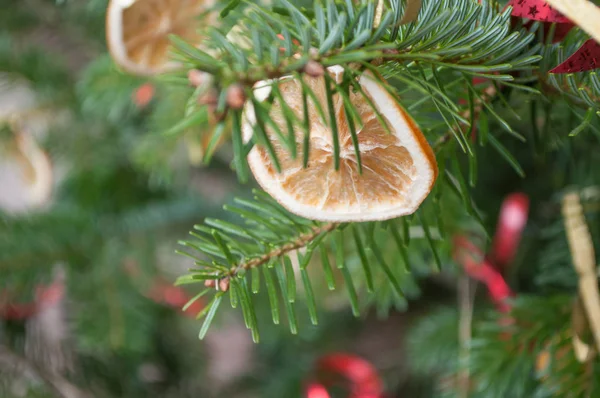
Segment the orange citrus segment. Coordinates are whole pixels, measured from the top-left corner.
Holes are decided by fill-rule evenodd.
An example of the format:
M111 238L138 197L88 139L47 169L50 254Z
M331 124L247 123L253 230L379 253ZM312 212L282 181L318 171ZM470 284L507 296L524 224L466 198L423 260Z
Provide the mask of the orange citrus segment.
M201 39L197 32L199 25L197 19L211 4L213 0L111 0L107 12L106 31L109 50L116 63L129 72L142 75L150 75L163 72L177 66L167 58L170 45L168 35L174 34L191 43L200 43Z
M362 165L362 175L359 170L342 98L334 94L334 106L340 144L340 170L334 170L333 139L329 123L324 123L314 103L309 99L310 131L309 161L307 169L302 166L304 130L294 131L298 155L294 160L286 147L282 145L274 131L267 124L267 134L272 142L281 166L281 174L277 172L265 148L261 146L254 146L248 157L249 164L256 179L263 188L291 212L311 219L327 221L363 221L388 219L413 213L429 193L437 176L437 166L433 152L421 132L413 121L384 88L370 75L364 74L360 79L359 83L388 125L390 132L380 123L371 106L361 93L350 90L350 100L359 113L363 126L356 126ZM301 121L303 113L301 83L291 78L283 78L278 84L286 103ZM324 78L305 77L305 82L311 87L328 117ZM284 134L288 131L281 104L275 99L270 115ZM252 136L255 117L249 105L245 112L243 130L246 141ZM257 89L257 96L266 98L271 90L269 84L261 83L262 87ZM344 70L340 67L331 67L328 72L340 82Z

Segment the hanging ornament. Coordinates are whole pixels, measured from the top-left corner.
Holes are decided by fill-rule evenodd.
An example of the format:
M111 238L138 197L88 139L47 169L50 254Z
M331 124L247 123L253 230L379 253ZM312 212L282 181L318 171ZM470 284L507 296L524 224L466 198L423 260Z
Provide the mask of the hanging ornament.
M481 249L464 236L455 236L454 241L454 251L453 255L456 262L462 265L466 273L473 278L485 284L492 300L500 312L508 312L510 308L507 300L514 295L501 273L514 258L520 242L522 233L527 221L529 205L529 200L527 196L521 193L515 193L506 197L501 208L499 219L493 242L492 250L489 255L485 255Z
M305 390L305 398L332 398L328 392L327 387L331 387L341 376L343 383L346 387L348 398L383 398L383 383L377 371L373 365L367 361L357 356L343 353L337 353L324 356L319 359L317 365L317 372L323 383L314 381L308 384Z
M116 64L131 73L138 75L155 75L175 68L179 65L169 59L170 42L168 36L174 34L193 44L198 44L203 40L197 32L201 25L198 18L205 13L213 5L213 0L111 0L107 9L106 32L108 48Z
M369 97L388 124L389 132L379 122L372 108L359 92L350 91L349 100L356 109L363 125L362 129L356 126L356 133L362 164L362 174L359 172L348 120L344 108L344 102L338 94L332 94L332 103L338 131L340 160L338 171L334 167L334 154L335 144L330 123L324 123L311 99L308 109L310 124L308 167L303 167L303 129L299 126L295 132L297 155L295 160L283 145L273 145L282 173L278 172L265 146L255 145L248 156L248 162L257 181L265 190L292 213L314 220L347 222L356 221L385 220L413 213L428 195L432 188L438 173L436 160L433 152L419 128L412 119L375 77L364 73L357 82ZM302 83L287 76L276 82L287 106L295 113L299 120L303 120ZM328 110L325 77L312 77L304 75L305 82L322 102L322 109ZM246 142L252 138L256 118L250 102L244 113L242 129ZM273 103L270 116L280 131L288 131L281 102L276 99ZM257 83L256 96L263 100L268 97L272 86L264 83ZM326 69L332 79L338 83L342 81L344 69L338 66ZM278 135L267 125L266 133L270 141L278 143Z
M73 357L69 343L70 333L67 320L66 301L66 287L65 282L66 276L63 267L57 266L54 271L53 283L49 286L36 288L35 298L36 310L26 321L25 355L35 363L50 371L59 374L67 370L73 370Z
M600 68L600 44L593 39L589 39L573 54L569 58L553 69L549 72L558 74L582 72Z
M495 267L490 261L486 259L482 251L464 236L458 236L454 238L454 258L456 262L462 265L466 273L472 278L486 285L490 296L499 311L505 313L510 311L510 307L507 300L514 295L501 273Z
M48 155L39 146L31 134L23 131L16 131L8 140L0 141L0 187L0 211L12 213L21 213L40 208L48 203L51 196L53 184L53 168ZM18 130L13 125L13 131Z

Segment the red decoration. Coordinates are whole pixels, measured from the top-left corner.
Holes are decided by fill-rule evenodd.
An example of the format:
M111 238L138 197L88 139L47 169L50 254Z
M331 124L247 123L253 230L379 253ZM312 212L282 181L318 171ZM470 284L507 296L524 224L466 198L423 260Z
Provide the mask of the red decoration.
M573 23L557 23L552 40L553 43L562 42L566 36L575 26ZM548 34L550 29L550 24L546 23L544 25L544 34L545 38Z
M330 398L330 396L326 389L323 385L316 383L314 383L309 385L306 389L306 397L309 398Z
M571 23L569 19L553 8L543 0L511 0L507 6L512 6L513 8L511 15L536 21L562 23Z
M553 43L561 42L575 25L567 18L552 8L543 0L512 0L504 7L513 6L512 15L513 28L517 18L526 18L531 20L523 25L526 29L530 29L535 21L543 21L544 38L548 35L552 23L556 23L554 34L552 39ZM536 17L532 17L531 13L536 14ZM543 12L536 12L539 8Z
M317 366L318 372L322 374L341 376L350 383L350 394L348 398L383 398L383 383L374 366L367 361L357 356L343 353L337 353L325 356L319 359ZM311 382L306 389L306 398L330 398L325 385L315 382ZM331 385L331 383L326 384Z
M64 294L64 284L56 282L48 286L37 286L33 302L25 303L16 303L10 302L10 293L4 290L0 296L0 302L4 302L9 301L5 304L0 306L0 318L7 320L27 320L46 308L55 304L63 298Z
M528 217L529 203L528 197L520 192L507 196L503 203L495 236L493 241L492 252L486 257L481 249L464 236L458 236L454 238L454 260L463 265L466 273L473 278L485 284L492 299L500 312L507 312L511 309L507 302L513 293L501 274L501 270L505 268L514 258Z
M153 98L155 93L155 87L150 83L146 83L137 88L134 93L133 98L134 103L139 107L137 108L143 108L149 104Z
M589 39L573 54L565 61L550 71L550 73L555 73L559 74L566 73L571 73L587 71L600 68L600 44L593 39Z
M495 304L500 312L507 312L511 309L506 300L513 296L513 293L501 274L484 256L482 251L464 236L458 236L454 238L454 257L457 262L463 265L464 270L470 277L479 281L485 284L492 300Z
M36 310L35 303L9 303L4 305L0 309L0 318L7 320L22 320L27 319L34 315Z
M524 193L516 193L508 196L503 203L501 209L498 223L492 246L491 257L495 265L500 269L512 262L517 251L522 232L527 222L529 206L529 198Z
M146 294L148 298L159 304L163 304L172 308L181 309L192 297L187 294L186 291L181 288L161 280L157 280L152 287ZM195 318L200 311L204 308L204 302L200 299L198 299L188 307L184 313L186 317Z

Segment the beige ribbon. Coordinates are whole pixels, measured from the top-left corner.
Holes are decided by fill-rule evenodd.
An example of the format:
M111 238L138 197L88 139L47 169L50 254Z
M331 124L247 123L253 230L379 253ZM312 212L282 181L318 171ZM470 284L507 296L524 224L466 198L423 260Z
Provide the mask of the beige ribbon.
M567 237L574 267L579 277L579 298L582 302L584 311L591 331L593 335L597 350L600 349L600 293L598 287L598 281L596 271L595 256L592 238L585 220L584 212L578 193L568 193L563 199L562 210ZM579 354L583 357L585 353L585 349L574 339L574 345L578 345ZM578 334L575 330L574 336Z
M584 340L583 336L589 329L588 323L581 299L578 296L573 305L572 316L572 343L575 356L580 363L585 363L594 358L596 352L593 346L589 344Z
M592 36L600 44L600 8L599 8L591 2L587 0L546 0L550 5L570 19L582 29Z

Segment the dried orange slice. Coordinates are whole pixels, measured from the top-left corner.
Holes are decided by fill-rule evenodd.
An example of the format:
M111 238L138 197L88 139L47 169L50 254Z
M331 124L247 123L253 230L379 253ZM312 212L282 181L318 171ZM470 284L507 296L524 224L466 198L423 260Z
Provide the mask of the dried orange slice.
M308 168L302 168L302 141L305 133L300 129L296 132L297 158L293 159L286 148L280 144L276 135L267 124L267 134L272 142L281 166L281 173L277 172L265 148L256 145L248 155L248 162L257 181L266 191L291 212L309 219L338 222L383 220L414 213L431 190L438 173L434 153L420 130L412 119L377 80L371 74L363 74L358 82L388 125L390 132L379 122L371 106L360 92L350 92L350 100L357 109L363 124L363 129L356 128L362 163L362 175L359 171L342 99L336 94L334 98L335 115L339 132L340 150L340 166L338 172L334 168L332 134L328 123L323 123L314 103L309 102L310 125L310 144ZM283 78L278 84L286 103L300 119L303 113L301 82L291 78ZM315 78L305 77L305 81L314 91L323 108L327 110L324 77ZM245 111L243 126L244 139L251 139L256 118L249 104ZM272 106L270 115L283 133L288 130L280 103L276 99ZM256 94L259 99L266 98L271 89L269 84L259 83ZM328 71L339 83L343 75L343 67L329 67Z
M214 0L110 0L107 12L106 23L106 34L109 51L115 62L129 72L141 75L152 75L174 69L178 64L168 59L168 52L170 45L168 35L174 34L191 43L201 43L201 38L197 32L199 25L198 17L206 11L212 4Z
M34 138L29 133L17 133L14 141L0 148L0 186L4 187L0 191L0 209L13 213L23 212L41 207L47 203L51 196L54 179L53 167L47 154L38 145Z

